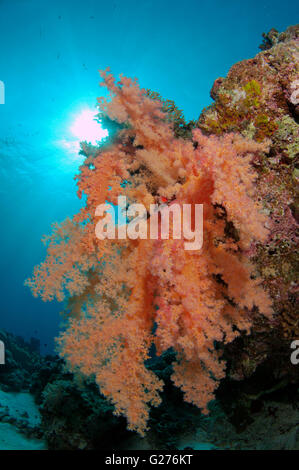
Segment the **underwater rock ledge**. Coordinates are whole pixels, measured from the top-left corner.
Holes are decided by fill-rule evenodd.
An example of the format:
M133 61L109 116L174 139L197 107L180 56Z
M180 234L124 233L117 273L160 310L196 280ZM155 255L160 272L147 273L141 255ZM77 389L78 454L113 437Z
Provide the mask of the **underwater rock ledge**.
M251 255L257 270L263 279L265 288L270 292L276 315L272 332L260 324L256 324L250 337L244 338L244 344L228 346L229 351L234 350L232 375L239 380L252 374L260 363L269 359L278 376L296 377L298 373L288 359L291 340L299 338L298 287L298 223L299 217L298 198L299 112L299 25L291 26L282 34L271 30L271 40L265 35L268 46L254 58L237 63L230 70L226 78L218 78L213 85L211 95L215 102L201 114L197 124L205 133L220 135L230 131L238 132L260 142L270 138L270 150L268 155L254 161L253 165L259 175L257 182L259 197L271 221L270 226L271 235L266 244L258 244Z

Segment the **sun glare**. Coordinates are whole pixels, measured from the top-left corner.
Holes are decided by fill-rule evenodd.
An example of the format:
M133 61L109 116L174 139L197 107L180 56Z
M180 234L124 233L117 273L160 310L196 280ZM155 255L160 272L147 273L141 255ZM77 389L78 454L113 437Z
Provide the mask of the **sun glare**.
M81 141L86 141L94 145L108 135L108 131L102 128L101 126L95 119L96 114L94 110L90 109L85 109L77 116L75 120L70 129L73 135Z

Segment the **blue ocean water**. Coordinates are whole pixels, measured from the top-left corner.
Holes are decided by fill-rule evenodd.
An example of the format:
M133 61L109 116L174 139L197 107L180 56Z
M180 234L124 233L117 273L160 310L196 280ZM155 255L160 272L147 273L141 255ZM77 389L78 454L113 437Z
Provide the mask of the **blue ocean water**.
M54 336L58 333L60 304L46 303L34 298L23 284L35 265L42 260L45 252L40 240L43 234L50 232L51 224L73 214L80 206L73 178L81 161L76 152L78 138L72 134L71 127L79 113L86 108L92 109L103 90L98 85L100 78L97 70L110 66L112 73L138 78L142 87L158 91L164 97L174 100L187 119L197 118L203 108L211 103L209 92L215 79L226 74L234 63L256 55L262 34L273 27L281 31L298 20L299 7L296 1L251 1L161 0L84 0L0 0L0 80L5 84L5 104L0 104L0 180L1 214L0 252L1 260L1 302L0 327L28 338L35 336L41 339L43 353L52 352Z

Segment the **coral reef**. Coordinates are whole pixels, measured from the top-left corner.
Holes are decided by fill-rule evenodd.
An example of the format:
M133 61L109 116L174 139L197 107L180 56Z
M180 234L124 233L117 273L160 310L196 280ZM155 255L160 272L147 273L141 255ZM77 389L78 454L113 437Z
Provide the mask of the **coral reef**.
M264 285L270 293L274 303L274 309L279 314L278 323L286 339L299 338L299 321L297 308L298 274L298 165L299 144L298 105L299 48L299 26L291 26L283 33L279 34L272 29L269 36L269 47L264 47L265 51L259 54L253 59L242 61L231 68L226 78L217 79L213 87L212 97L216 100L214 104L203 112L197 124L205 133L221 135L226 132L238 132L260 142L271 138L269 153L252 162L259 176L257 181L258 191L265 210L269 216L271 236L268 242L257 246L254 258L258 271L264 279Z
M38 408L30 391L35 377L44 361L39 352L39 341L35 338L31 338L30 342L26 342L22 337L14 335L3 330L0 330L0 340L5 344L5 364L0 364L0 445L1 449L41 449L45 447L45 443L42 439L43 435L41 428L41 422Z
M220 349L215 348L215 342L231 342L242 330L248 331L256 314L271 318L271 302L253 272L247 253L255 241L266 241L268 232L265 226L267 219L254 195L255 174L250 162L268 150L268 143L258 143L236 134L228 134L222 137L205 137L198 128L193 130L193 142L177 138L159 102L148 98L135 82L123 77L117 84L111 74L106 71L101 74L111 95L111 101L102 100L101 109L109 118L127 126L118 132L109 146L87 156L78 176L79 196L83 193L87 196L86 207L75 217L56 227L48 241L48 256L45 262L35 269L34 276L28 283L35 295L40 295L45 300L69 298L70 319L67 330L59 337L60 352L72 370L80 369L86 376L94 374L102 393L115 404L115 414L124 414L128 419L129 428L144 434L150 405L157 406L160 402L159 392L163 384L145 365L152 343L158 355L173 347L177 354L172 381L184 391L185 400L207 411L207 405L213 398L217 383L225 374ZM192 253L184 248L184 239L152 239L99 240L96 236L96 207L107 200L115 204L120 194L127 196L128 200L148 206L160 200L175 202L181 207L185 204L204 204L204 247ZM230 236L228 226L234 227L234 236Z
M287 373L282 377L277 377L277 372L282 369L281 365L287 363L283 350L278 350L276 356L269 359L271 363L262 363L253 374L249 366L247 370L249 378L243 378L244 371L231 369L228 376L221 384L217 393L218 400L212 404L209 416L203 416L198 408L183 401L183 393L172 385L171 378L175 356L174 352L169 351L148 361L147 365L165 384L162 394L162 404L151 411L149 423L150 430L143 440L134 433L127 431L125 418L113 416L113 406L100 396L95 381L91 379L85 379L79 374L74 375L65 370L64 361L56 357L39 357L35 371L31 376L30 391L14 393L2 391L4 375L0 376L0 449L66 449L70 450L83 449L124 449L157 449L161 450L194 449L298 449L298 375L293 374L293 384L290 384ZM241 351L244 356L250 343L246 344L250 337L246 336L238 339L229 345L231 357L238 355ZM29 368L33 358L28 353L19 368ZM23 341L10 334L11 343ZM265 345L261 340L259 355ZM33 398L38 406L39 412L33 402ZM32 353L36 360L38 354Z
M30 344L10 333L1 331L1 337L6 339L6 347L7 357L11 357L17 349L20 360L14 363L14 377L26 376L21 385L19 381L15 382L20 386L11 387L12 377L8 380L5 373L0 374L0 449L18 449L45 448L58 450L63 449L73 450L82 449L125 449L130 444L142 448L141 439L132 441L132 433L127 431L125 419L113 416L113 406L98 393L98 388L94 380L84 379L82 375L72 374L65 370L64 361L56 356L43 357L30 349ZM148 365L166 385L162 395L163 404L153 412L150 418L151 431L148 435L146 443L151 448L175 449L181 435L194 429L200 417L200 412L194 406L182 403L182 394L171 386L170 376L172 372L171 364L174 360L174 353L166 353L163 357L152 359ZM30 375L23 372L31 370Z
M30 343L26 342L22 337L15 336L3 330L0 330L0 340L5 344L5 364L0 366L0 379L1 387L4 391L11 392L25 391L30 389L32 374L39 369L41 360L39 353L39 345L38 340L32 338Z
M90 449L111 449L119 446L122 441L128 437L124 420L118 419L113 415L113 407L104 398L99 395L96 385L93 383L80 382L70 374L66 377L62 375L55 380L48 383L42 392L40 410L42 418L42 429L49 449L63 450Z
M197 122L186 123L181 113L172 102L164 101L155 93L140 89L137 82L122 76L118 83L108 71L102 72L103 84L111 92L110 100L99 99L101 114L108 123L116 123L108 140L96 148L84 143L81 151L86 157L77 177L79 197L86 195L86 206L74 217L54 226L52 235L44 239L48 250L46 261L34 269L34 275L27 282L33 293L47 300L65 301L66 328L58 340L60 354L76 377L83 375L95 380L101 392L114 406L114 414L126 416L129 429L145 435L151 406L160 406L164 379L149 366L152 360L173 351L171 379L184 393L184 399L206 412L221 379L225 378L225 359L228 365L228 376L223 383L256 377L262 367L272 367L271 357L280 350L288 366L279 359L274 365L278 384L297 383L286 353L290 339L299 336L296 300L297 195L296 190L298 146L298 27L291 27L284 33L267 35L263 53L234 65L226 78L217 79L211 91L215 103L204 111ZM116 204L118 195L125 195L130 203L141 203L148 209L146 229L150 220L150 204L164 203L170 210L173 204L204 204L204 244L200 252L184 250L183 240L158 238L154 240L143 239L99 240L94 232L99 219L96 215L96 206L107 201ZM72 389L73 385L59 381L47 388L44 405L45 411ZM80 434L76 445L85 447ZM271 382L270 393L278 385ZM260 396L256 390L251 396Z

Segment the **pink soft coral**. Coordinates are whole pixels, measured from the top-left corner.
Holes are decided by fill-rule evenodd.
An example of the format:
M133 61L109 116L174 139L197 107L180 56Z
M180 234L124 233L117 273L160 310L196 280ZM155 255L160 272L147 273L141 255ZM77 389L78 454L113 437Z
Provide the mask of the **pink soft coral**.
M78 176L79 197L83 191L87 197L86 207L72 219L54 228L53 235L47 239L48 255L44 263L35 269L34 276L27 282L35 295L39 295L45 300L67 300L67 311L70 316L68 327L58 339L60 354L65 357L71 370L78 370L87 375L94 374L101 392L115 404L115 413L127 416L130 429L145 433L150 405L157 406L160 402L159 392L164 384L144 364L149 357L150 345L155 344L158 355L172 347L177 353L177 361L174 365L173 382L184 391L185 399L206 411L219 381L225 374L225 365L214 342L230 342L242 331L250 331L254 306L261 316L272 317L269 297L255 278L246 252L253 241L263 241L267 238L266 219L254 197L254 183L256 175L250 163L255 153L267 151L267 146L233 134L222 137L206 137L196 128L193 142L175 138L172 125L161 111L161 104L149 98L136 82L123 77L117 84L112 75L106 71L101 74L111 94L111 101L101 101L102 110L109 118L125 124L110 145L101 147L87 156ZM141 202L148 208L150 204L168 200L181 204L204 204L204 242L200 251L185 251L182 240L98 240L95 235L96 207L107 200L116 203L118 194L126 195L130 202ZM123 186L124 179L130 183Z

